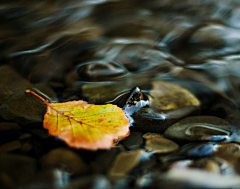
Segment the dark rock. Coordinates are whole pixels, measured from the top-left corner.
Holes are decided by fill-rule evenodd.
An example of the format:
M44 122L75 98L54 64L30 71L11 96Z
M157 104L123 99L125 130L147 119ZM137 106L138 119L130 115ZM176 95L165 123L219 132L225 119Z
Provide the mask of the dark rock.
M42 156L41 162L42 166L47 169L48 168L57 168L63 170L61 171L66 171L73 175L82 175L86 174L90 171L88 166L77 153L67 148L56 148L58 149L54 149L47 154L43 157Z
M15 93L26 89L27 88L31 87L32 85L30 82L23 78L9 66L1 66L0 69L1 80L0 87L0 106Z
M85 81L93 81L97 82L102 81L112 81L113 79L117 79L123 77L124 77L129 74L125 67L120 63L116 62L115 62L95 61L94 62L90 62L84 63L78 66L77 68L77 72L80 80Z
M195 115L199 113L199 107L193 106L187 106L174 110L163 111L161 110L150 108L143 108L141 109L132 116L134 120L134 124L133 122L134 127L139 129L143 131L152 132L163 132L170 126L180 120L186 117L191 115Z
M3 174L11 180L13 181L13 184L14 188L15 188L26 183L34 176L38 169L37 168L37 161L34 159L27 156L12 154L4 154L0 155L0 170L1 174Z
M47 96L51 101L52 102L58 102L58 99L56 94L53 90L50 84L46 82L41 82L43 83L38 83L33 85L33 88L35 88L45 95L47 95Z
M48 170L44 170L40 172L39 172L27 183L22 186L25 189L49 189L49 188L53 189L57 189L65 187L70 181L70 174L61 170L57 169L52 169Z
M6 143L0 146L0 154L2 154L10 152L21 149L22 147L22 145L20 141L16 140L8 143Z
M163 135L158 133L152 133L148 132L150 133L145 133L143 136L144 139L148 139L157 138L163 138Z
M2 132L16 130L21 130L22 128L19 124L11 122L1 122L0 125L0 131Z
M230 127L230 123L220 118L219 118L212 116L193 116L184 119L176 123L170 127L164 132L164 137L176 140L195 141L204 140L204 141L208 140L213 141L219 141L228 139L231 133L229 129Z
M23 126L31 125L32 126L37 124L42 125L43 117L46 112L46 106L42 101L31 94L26 94L23 90L23 92L16 93L3 104L0 108L0 114L3 119L16 122Z
M129 136L124 140L123 141L123 145L127 148L131 150L139 148L142 144L143 143L143 139L142 134L141 132L133 131L129 134L131 135Z
M83 177L76 179L73 180L70 184L63 188L66 189L77 189L75 188L88 189L105 188L111 188L111 184L110 183L106 177L102 175L93 175L91 176Z
M125 151L124 147L120 145L117 146L108 150L102 150L97 152L96 157L93 163L92 162L92 167L93 171L98 172L96 171L100 172L107 173L107 170L108 171L116 156L121 152ZM98 169L100 170L95 170Z

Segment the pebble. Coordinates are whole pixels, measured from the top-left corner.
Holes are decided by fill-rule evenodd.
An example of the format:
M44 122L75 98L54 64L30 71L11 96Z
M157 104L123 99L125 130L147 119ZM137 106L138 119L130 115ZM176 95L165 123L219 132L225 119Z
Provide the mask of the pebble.
M151 101L149 106L152 108L163 110L167 110L178 109L184 106L199 106L200 104L199 100L190 92L187 90L179 86L175 85L174 84L160 81L154 81L153 83L152 81L153 88L150 92L150 96L152 96L153 97Z
M133 131L132 131L128 137L124 140L123 139L123 144L126 148L131 150L139 148L142 144L143 143L143 139L142 134L141 132Z
M109 171L109 175L116 176L122 176L126 175L136 166L140 163L142 154L144 153L144 150L140 149L139 150L135 150L131 151L122 152L118 155L117 156L114 161Z
M53 168L57 168L68 172L73 175L82 175L86 174L90 171L88 166L77 153L67 148L58 148L51 150L51 151L41 158L41 165L46 169Z
M230 134L230 131L225 129L228 129L230 124L226 121L220 118L212 116L191 116L193 117L188 117L176 123L171 126L164 132L164 136L171 139L181 141L179 140L188 141L195 141L204 140L204 141L208 140L217 141L226 140Z
M0 122L0 131L2 132L16 130L21 130L22 128L19 124L12 122Z
M9 66L5 65L6 66L0 66L0 73L1 77L0 88L0 106L10 98L14 93L22 91L28 88L32 87L32 84L27 80L22 77L13 69Z
M10 152L21 149L22 147L22 145L20 141L16 140L8 143L6 143L0 146L0 154L2 154Z
M178 150L179 146L174 142L170 140L166 139L162 137L163 138L157 137L153 137L148 139L147 138L145 148L147 151L159 154L174 152L174 151Z

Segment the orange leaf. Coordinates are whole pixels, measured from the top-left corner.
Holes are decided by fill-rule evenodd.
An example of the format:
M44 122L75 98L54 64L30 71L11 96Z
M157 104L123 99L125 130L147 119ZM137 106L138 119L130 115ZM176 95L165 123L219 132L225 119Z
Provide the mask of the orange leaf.
M81 148L93 150L98 149L107 149L113 147L115 141L123 139L129 135L129 127L130 123L123 110L115 105L108 104L106 105L99 105L87 104L87 102L81 100L77 101L73 101L62 103L49 103L44 99L32 91L28 90L26 92L30 93L36 96L40 99L47 104L47 110L44 116L44 120L43 124L44 128L49 130L50 135L57 136L66 142L70 146L76 148Z

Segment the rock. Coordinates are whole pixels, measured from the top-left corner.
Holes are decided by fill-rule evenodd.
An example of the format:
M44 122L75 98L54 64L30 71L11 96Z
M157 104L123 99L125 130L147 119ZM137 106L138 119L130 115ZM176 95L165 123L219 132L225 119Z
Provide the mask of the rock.
M16 140L8 143L6 143L0 146L0 154L2 154L7 153L12 151L21 149L22 147L22 145L20 141Z
M230 128L230 124L226 121L220 118L219 118L212 116L193 116L184 119L176 123L170 127L164 132L164 136L171 139L181 141L179 140L188 141L197 141L202 140L207 141L205 140L214 141L219 141L228 139L231 133L228 129Z
M19 124L12 122L1 122L0 125L0 131L2 132L16 130L21 130L22 128Z
M48 170L44 170L39 172L27 183L22 186L22 188L27 189L49 189L47 188L56 189L62 188L64 187L70 183L70 174L61 170L57 169L52 169Z
M98 82L92 83L87 83L82 86L82 95L85 100L86 98L86 101L91 102L95 104L98 103L102 103L113 100L116 96L117 96L123 91L129 88L126 85L125 86L124 81L119 82L102 82L96 83ZM78 88L77 86L74 88Z
M36 173L38 169L37 166L37 161L33 158L26 156L14 154L4 154L0 155L0 173L5 175L5 178L8 177L8 179L13 181L13 184L14 188L18 188L16 187L19 186L23 185L29 181L31 180L31 179Z
M122 176L126 175L136 166L140 163L142 155L143 155L144 151L141 149L138 150L126 152L123 152L118 155L115 159L112 165L112 166L109 171L109 175L116 176Z
M140 130L150 132L163 132L170 126L180 120L188 116L198 114L199 110L199 107L193 106L187 106L174 110L172 110L164 111L152 108L142 108L132 116L134 119L134 124L133 122L134 127Z
M33 149L33 145L29 143L26 143L22 144L22 146L21 151L24 152L28 152Z
M131 135L129 136L124 140L123 141L123 145L127 148L131 150L139 148L141 146L143 142L142 134L141 132L133 131L129 134Z
M120 79L118 78L124 77L130 73L128 71L121 63L112 61L111 62L99 61L92 61L94 62L89 62L81 64L76 69L80 80L83 81L97 82L104 81L111 81L115 79Z
M78 154L71 150L67 148L57 148L55 149L54 149L47 154L41 158L41 162L42 166L46 169L53 168L57 168L63 170L61 171L66 171L73 175L82 175L86 174L90 171L88 166L82 159Z
M199 100L195 97L192 93L185 89L176 85L170 83L159 81L154 81L153 83L152 81L153 88L150 92L150 94L153 98L151 101L149 106L152 108L163 110L167 110L178 109L184 106L199 106L200 104Z
M7 100L0 108L0 116L4 119L10 121L16 122L22 126L27 126L31 124L31 126L33 126L37 124L42 125L43 117L46 112L46 106L42 101L31 94L27 94L23 91L21 92L15 93L12 97Z
M22 77L14 70L10 67L6 65L0 67L1 82L0 85L0 106L14 94L14 93L19 92L28 88L32 87L32 84L27 80Z
M163 138L163 135L158 133L152 133L148 132L150 133L145 133L143 136L144 139L148 139L157 138Z
M33 88L35 88L45 95L49 98L50 98L51 102L59 102L56 94L53 90L53 89L49 83L47 82L41 82L43 83L38 83L33 85Z
M148 139L147 138L145 148L146 150L151 152L160 154L164 153L168 153L176 151L179 147L176 143L170 140L166 139L162 137L163 138L157 137L153 137Z
M119 153L125 151L125 148L123 146L119 145L115 147L108 150L102 150L97 152L96 157L93 164L92 163L92 168L96 173L96 171L106 173L109 169L115 158ZM96 170L95 171L96 167L101 170Z
M70 184L63 188L64 189L77 189L75 188L88 189L105 188L111 188L111 184L110 183L106 177L102 175L90 175L92 176L83 177L73 180Z

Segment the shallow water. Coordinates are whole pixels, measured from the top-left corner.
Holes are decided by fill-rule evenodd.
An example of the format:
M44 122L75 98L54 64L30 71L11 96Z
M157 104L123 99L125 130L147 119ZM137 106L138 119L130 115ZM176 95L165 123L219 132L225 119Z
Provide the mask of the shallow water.
M72 188L76 187L87 188L121 188L134 187L138 188L159 187L158 182L167 187L169 179L173 179L174 183L168 184L170 188L193 186L205 188L240 187L240 180L238 166L239 151L240 103L239 99L240 89L240 3L236 0L196 0L156 0L152 1L132 0L74 0L64 1L60 0L26 1L1 1L0 6L0 58L1 62L0 73L1 77L0 92L0 182L3 188L16 188L20 187L31 188ZM42 123L45 107L33 98L23 95L26 88L35 88L52 102L64 102L74 100L84 100L89 103L100 104L112 103L122 108L131 116L132 123L130 136L110 150L90 151L73 149L65 145L61 140L49 136L46 130L42 129ZM210 172L215 174L211 183L199 183L194 177L194 173L202 178ZM216 180L224 176L226 172L232 175L231 179L224 180L224 184L216 184ZM155 139L147 139L142 136L148 132L161 133L161 137L154 135ZM179 169L183 169L186 180L177 178ZM22 164L23 167L10 169L13 162ZM121 167L116 166L123 163L126 168L117 172ZM174 150L169 149L174 142ZM62 159L56 158L63 153ZM125 164L126 158L131 164ZM24 175L20 178L15 178L20 174ZM173 140L166 144L167 139ZM229 157L224 155L225 150ZM26 167L27 173L23 174ZM192 173L192 178L187 178Z

